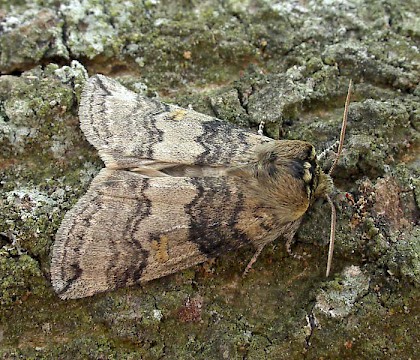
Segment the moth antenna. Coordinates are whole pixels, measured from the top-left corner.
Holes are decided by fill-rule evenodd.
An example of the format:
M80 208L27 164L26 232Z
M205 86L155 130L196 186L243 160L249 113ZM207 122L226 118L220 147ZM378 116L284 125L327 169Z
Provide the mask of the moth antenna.
M337 153L336 157L330 169L328 174L331 175L334 169L337 164L342 151L347 123L348 113L349 106L352 88L352 80L350 80L349 83L347 95L345 103L342 125ZM328 194L326 194L326 198L331 208L331 225L330 236L329 249L327 263L326 277L328 277L331 269L335 238L336 218L336 210L333 202Z
M331 175L338 162L340 156L342 151L347 123L348 111L350 100L352 88L352 80L350 80L349 83L347 96L346 98L344 111L342 124L340 136L338 149L337 152L336 157L330 169L328 174Z
M330 235L329 248L327 264L326 277L328 277L331 269L332 259L333 255L335 238L336 218L336 210L334 204L331 199L329 195L326 195L326 198L331 208L331 226Z
M319 162L323 161L323 160L327 155L330 152L339 145L339 140L336 140L332 145L322 151L321 153L317 155L317 161Z

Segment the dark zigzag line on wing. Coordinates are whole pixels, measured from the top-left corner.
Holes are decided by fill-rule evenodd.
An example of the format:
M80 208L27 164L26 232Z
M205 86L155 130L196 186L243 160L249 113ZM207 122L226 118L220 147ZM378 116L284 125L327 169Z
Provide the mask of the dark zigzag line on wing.
M162 141L163 137L163 132L156 127L156 123L155 116L163 112L167 111L167 105L153 99L145 98L149 103L155 105L152 109L143 113L142 120L143 120L140 125L144 127L148 135L144 140L149 140L146 151L144 148L147 145L141 145L136 148L136 156L152 158L153 154L153 150L152 148L155 143ZM92 83L93 90L87 102L89 107L89 114L93 114L93 108L95 104L93 100L95 98L97 99L98 113L105 119L108 117L106 104L108 96L112 96L112 92L107 89L103 82L99 77L95 77ZM104 146L109 145L110 141L108 140L113 137L113 133L110 129L110 123L108 122L95 123L93 115L91 115L89 119L90 126L92 130ZM142 107L142 103L138 100L137 104L127 117L129 119L135 119L134 114L140 109L144 110L148 108ZM99 94L96 94L95 88L98 87L103 91Z
M246 244L251 243L251 239L237 227L239 214L245 210L243 205L244 201L244 196L240 191L235 192L237 198L234 197L229 186L227 186L225 191L228 196L229 203L234 203L234 206L232 210L231 215L228 221L229 227L231 233L230 235L231 239L229 239L231 244L228 250L233 250L237 248Z
M237 128L232 125L218 120L213 120L202 123L202 134L196 138L197 142L205 148L204 152L197 157L196 164L205 164L224 163L228 164L238 151L238 143L244 147L243 151L246 151L249 147L248 142L247 144L245 133L240 131L236 132L233 139L233 130Z
M76 226L80 226L80 221L73 221L67 232L67 236L64 243L63 248L64 250L62 259L62 263L64 264L68 262L73 269L75 269L75 275L69 279L65 279L64 268L62 265L60 271L61 279L67 282L66 286L58 292L59 295L65 293L78 278L82 275L83 271L79 265L79 259L75 259L71 262L66 260L67 256L68 243L72 240L78 239L77 246L76 248L72 247L75 252L79 254L80 247L83 243L83 238L86 234L86 231L83 231L83 234L74 236L75 232L74 230ZM88 212L90 214L98 212L93 210L98 208L96 199L100 196L97 195L91 199L90 198L88 203L87 201L78 213L79 214L83 214L90 206L93 209ZM84 225L83 228L85 230L90 228L92 216L83 218ZM79 202L75 206L80 210ZM72 219L76 218L74 214L72 214Z
M77 279L82 275L83 271L80 267L78 263L73 263L69 266L73 269L74 274L71 278L67 280L67 283L65 287L56 293L59 295L60 295L64 294Z
M145 129L145 134L147 134L143 140L137 145L134 151L134 155L140 158L144 158L153 159L153 152L154 154L153 146L163 140L163 131L156 126L157 121L156 117L161 114L169 111L169 106L153 99L138 95L137 106L132 110L131 117L133 120L138 118L139 109L143 112L140 119L139 124L141 126ZM152 108L150 105L151 104L155 105ZM146 102L146 108L144 105ZM151 109L147 108L150 106Z
M112 94L106 87L103 82L99 77L95 77L94 81L92 84L93 90L89 99L89 110L90 118L89 120L92 131L95 132L96 138L103 142L104 146L109 144L108 138L109 140L112 136L112 132L109 128L109 123L104 121L99 123L95 124L93 113L93 106L95 105L93 99L96 97L102 101L96 106L100 106L98 112L105 120L107 118L106 109L106 104L107 96L111 96ZM96 87L98 87L106 94L96 94ZM105 137L103 134L100 133L105 133Z
M202 134L197 137L197 142L205 148L204 152L199 155L196 162L198 164L213 164L217 158L220 162L222 155L225 150L220 142L226 143L224 137L229 135L225 132L231 133L231 127L224 128L222 122L217 120L206 122L202 122ZM222 131L219 130L222 128Z
M135 240L134 235L137 231L140 226L142 226L141 222L151 214L151 210L152 204L151 200L146 197L145 192L150 186L150 179L144 178L146 179L142 179L141 191L142 199L144 203L144 207L142 210L140 200L136 207L136 212L136 216L132 216L129 229L123 234L123 239L133 239L128 241L133 245L143 257L144 261L139 268L136 263L130 267L127 271L124 280L124 284L128 281L130 273L134 282L140 279L144 269L147 267L148 261L149 251L145 250L139 242ZM126 236L129 230L129 237ZM136 256L135 258L140 258L140 256ZM137 214L141 214L139 217Z
M197 194L192 200L189 204L185 205L185 212L189 215L190 219L189 234L189 241L190 241L198 245L201 253L212 256L215 249L210 249L209 245L211 245L206 242L212 240L208 239L206 240L207 235L205 231L207 224L202 224L195 212L197 210L200 212L201 205L199 204L201 203L205 193L204 188L200 182L197 178L191 179L191 183L195 186Z
M220 179L212 178L207 178L204 180L208 183L213 182L214 193L220 194L214 199L211 191L205 190L202 184L202 179L191 179L191 183L196 187L197 194L191 202L185 206L185 211L189 215L190 219L189 241L198 245L200 252L210 257L233 250L250 242L250 239L236 227L239 214L244 210L243 205L243 194L237 192L238 198L233 197L230 188L226 183L220 185ZM212 212L206 212L206 208L214 211L214 215L228 216L225 219L212 217ZM226 205L219 213L217 209L224 204ZM229 206L234 203L232 208Z
M152 205L151 200L146 197L145 192L150 187L149 180L145 178L141 180L140 196L136 197L136 206L127 222L121 237L122 241L128 242L128 248L132 251L131 260L135 260L127 264L127 269L125 270L122 278L116 279L115 287L124 287L129 280L137 281L141 276L148 263L147 261L149 252L143 248L141 244L134 236L142 221L150 215ZM122 264L116 260L118 260L118 256L114 256L112 262L113 266L107 270L108 278L112 279L110 274L114 273L115 268ZM140 182L138 182L133 179L133 180L129 182L130 188L135 188Z

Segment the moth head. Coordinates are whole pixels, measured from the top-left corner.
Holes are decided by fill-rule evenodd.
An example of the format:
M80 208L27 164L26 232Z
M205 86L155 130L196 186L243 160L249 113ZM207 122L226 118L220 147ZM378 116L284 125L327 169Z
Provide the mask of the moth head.
M276 145L266 151L260 152L256 174L262 178L280 185L283 192L288 190L292 193L295 189L303 186L302 190L306 190L307 199L306 208L301 206L296 213L300 211L301 215L306 212L308 204L312 204L317 198L323 198L327 200L331 208L331 227L329 248L326 275L328 278L331 268L333 251L334 247L336 220L336 210L330 196L334 188L333 181L331 176L339 159L343 146L347 121L348 108L351 94L352 83L350 80L345 106L340 137L336 154L335 159L328 173L324 172L320 166L319 161L323 156L324 151L317 158L314 146L307 142L295 140L290 140L278 141ZM282 185L286 182L293 185L288 187ZM277 182L280 177L284 181Z
M318 198L324 197L332 192L334 187L331 176L323 171L319 163L314 146L308 142L297 140L280 140L273 143L267 144L260 149L256 163L255 174L258 178L260 182L271 182L267 188L274 188L284 195L286 191L293 192L298 192L300 197L305 197L307 206L311 204Z

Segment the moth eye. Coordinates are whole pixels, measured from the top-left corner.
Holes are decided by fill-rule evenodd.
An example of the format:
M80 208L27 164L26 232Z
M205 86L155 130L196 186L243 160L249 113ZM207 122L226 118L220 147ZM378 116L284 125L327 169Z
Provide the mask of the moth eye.
M309 183L311 182L312 178L312 174L310 170L312 165L308 162L304 162L303 167L304 167L304 171L303 178L304 182Z
M316 156L316 152L314 146L311 146L311 151L309 155L309 160L315 160Z

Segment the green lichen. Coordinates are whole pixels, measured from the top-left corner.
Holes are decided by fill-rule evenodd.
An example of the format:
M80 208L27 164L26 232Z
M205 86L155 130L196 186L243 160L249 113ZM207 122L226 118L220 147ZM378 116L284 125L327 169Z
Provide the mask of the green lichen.
M381 261L385 265L387 274L398 281L419 287L420 283L420 230L418 227L404 234L400 235L395 245L388 251L386 255Z
M360 270L357 266L350 266L343 270L341 279L337 279L333 282L327 283L327 288L320 291L316 298L316 303L314 308L315 314L321 315L322 314L334 318L342 318L347 316L351 313L355 303L362 297L368 293L370 278Z
M39 265L34 259L29 256L24 254L20 254L17 250L10 246L4 246L0 251L0 306L5 307L22 303L28 297L34 295L34 296L43 294L48 285L40 269Z
M67 49L64 45L61 35L63 30L64 22L55 12L45 8L43 9L31 8L5 19L3 23L4 32L0 38L0 67L2 71L10 72L19 69L26 69L32 67L33 64L41 62L44 57L60 57L66 60L69 55ZM15 44L21 44L19 53L14 50Z

